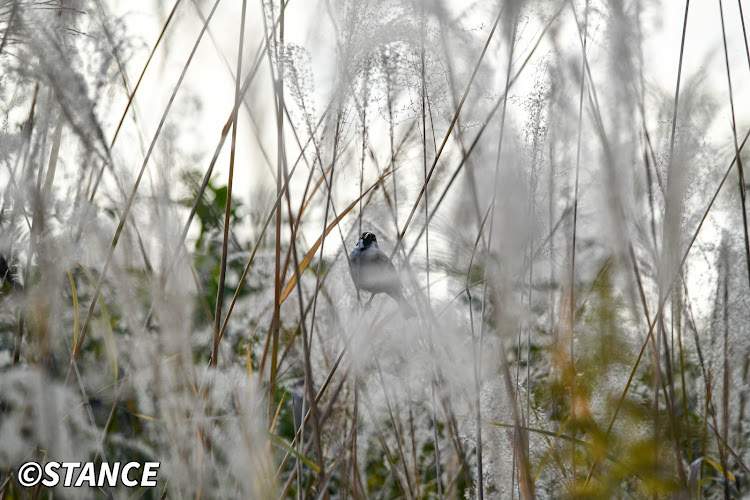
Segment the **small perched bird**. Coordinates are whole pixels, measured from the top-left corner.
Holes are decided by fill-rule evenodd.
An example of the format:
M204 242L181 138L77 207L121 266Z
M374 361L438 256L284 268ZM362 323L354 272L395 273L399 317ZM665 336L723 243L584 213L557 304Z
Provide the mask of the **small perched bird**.
M404 299L401 288L401 282L397 271L386 255L379 248L375 234L371 232L363 232L359 241L349 256L351 276L357 289L367 291L374 295L378 293L385 293L394 299L399 305L402 315L407 319L414 316L414 310Z

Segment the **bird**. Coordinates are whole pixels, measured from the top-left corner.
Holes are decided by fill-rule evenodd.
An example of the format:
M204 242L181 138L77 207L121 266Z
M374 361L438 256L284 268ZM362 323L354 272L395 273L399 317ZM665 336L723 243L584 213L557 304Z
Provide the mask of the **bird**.
M358 243L349 255L349 264L351 276L357 290L364 290L374 295L380 293L386 293L398 303L402 316L407 319L414 316L414 310L405 299L402 292L402 285L397 271L389 259L379 248L375 234L367 231L362 233Z

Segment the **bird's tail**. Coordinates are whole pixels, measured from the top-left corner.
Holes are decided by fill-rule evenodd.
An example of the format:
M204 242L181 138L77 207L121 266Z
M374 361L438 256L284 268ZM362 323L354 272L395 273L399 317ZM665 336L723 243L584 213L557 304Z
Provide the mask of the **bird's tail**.
M398 304L400 309L401 314L406 320L415 316L415 312L412 306L405 299L401 293L397 295L391 295Z
M399 305L400 305L400 310L402 315L405 319L409 319L415 316L415 312L411 305L404 299L402 299L402 300Z

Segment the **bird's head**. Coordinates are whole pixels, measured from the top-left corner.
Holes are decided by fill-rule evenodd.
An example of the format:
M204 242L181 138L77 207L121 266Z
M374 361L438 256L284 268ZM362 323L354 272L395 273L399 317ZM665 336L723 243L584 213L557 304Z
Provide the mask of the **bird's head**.
M375 234L371 232L363 232L358 243L357 247L361 250L365 250L373 246L376 248L378 248L377 240Z

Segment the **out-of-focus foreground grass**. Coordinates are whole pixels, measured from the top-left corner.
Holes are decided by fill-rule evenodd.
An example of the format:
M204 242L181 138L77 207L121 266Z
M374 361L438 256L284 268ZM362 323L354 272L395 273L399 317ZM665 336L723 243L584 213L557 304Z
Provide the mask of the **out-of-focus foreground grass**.
M748 400L750 265L742 152L747 136L734 82L749 70L737 57L745 22L728 2L718 2L716 26L726 33L705 73L681 72L697 32L688 3L669 69L647 54L662 34L659 6L617 1L447 3L429 2L182 0L153 7L162 29L151 38L102 0L0 1L0 272L0 497L343 498L727 498L748 495ZM29 461L160 462L157 488L24 488L17 467ZM401 274L405 295L419 314L406 320L390 298L355 291L346 258L364 230L372 231Z

